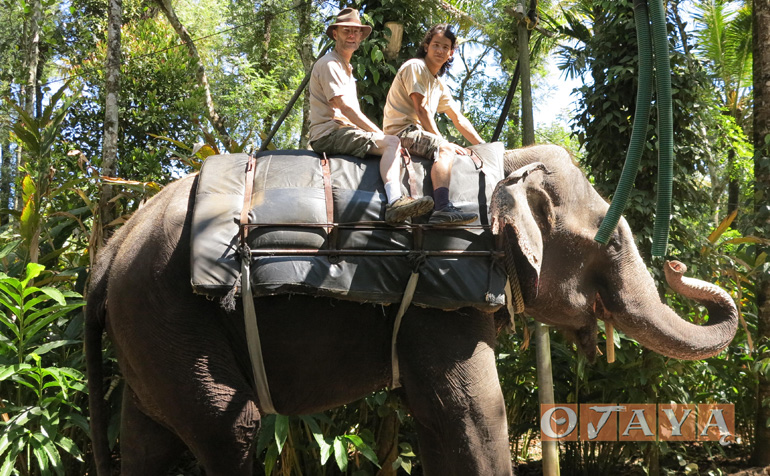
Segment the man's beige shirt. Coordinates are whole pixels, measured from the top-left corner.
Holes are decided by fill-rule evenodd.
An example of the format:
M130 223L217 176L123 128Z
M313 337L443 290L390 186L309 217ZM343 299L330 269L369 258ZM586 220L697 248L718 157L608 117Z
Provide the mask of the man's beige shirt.
M384 111L383 125L385 134L396 135L411 125L416 125L425 130L418 117L410 95L414 93L418 93L425 97L425 106L429 115L433 116L437 113L445 112L449 110L454 101L448 88L442 80L431 73L423 59L419 58L413 58L404 63L399 70L389 90Z
M352 66L333 49L317 61L313 68L309 85L310 99L310 116L309 141L312 142L342 127L357 127L344 116L339 109L332 107L330 100L337 96L349 96L354 107L359 108L359 104L355 80L352 73Z

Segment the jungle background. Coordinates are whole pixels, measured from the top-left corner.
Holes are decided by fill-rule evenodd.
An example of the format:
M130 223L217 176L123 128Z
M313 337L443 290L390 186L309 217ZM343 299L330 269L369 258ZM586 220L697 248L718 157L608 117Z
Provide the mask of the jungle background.
M439 21L454 24L461 41L448 80L464 111L485 139L491 139L511 82L518 54L514 0L217 1L213 0L2 0L0 11L0 333L0 475L92 474L83 346L83 308L91 263L106 239L167 182L196 170L208 154L251 150L260 147L328 40L322 34L332 15L345 6L357 7L374 30L352 58L363 110L380 122L385 95L399 65L413 55L426 29ZM689 264L690 274L727 288L741 309L741 321L734 342L721 354L705 361L675 361L645 350L621 334L616 337L616 363L589 363L557 333L551 332L556 403L733 403L740 443L725 447L715 443L563 443L560 447L562 474L727 474L742 467L770 465L770 268L767 258L770 223L770 3L763 1L666 1L674 103L675 187L668 255ZM547 59L558 65L564 78L577 80L573 103L561 120L537 125L536 142L552 142L569 148L603 197L612 198L628 145L635 105L637 52L632 1L525 1L540 17L530 39L535 105L551 93L543 86ZM421 474L419 450L410 416L397 397L384 391L323 414L296 417L270 416L264 420L255 455L266 474ZM535 360L525 320L499 339L498 366L509 417L512 460L521 474L537 474L538 406ZM703 310L668 293L661 279L662 259L650 256L657 166L655 105L653 101L647 144L625 214L641 251L669 304L693 322L705 319ZM278 129L270 147L306 148L308 100L304 93ZM117 456L121 377L108 341L103 352L112 417L109 434ZM517 89L503 118L500 139L509 149L521 145L521 100ZM388 50L390 20L404 26L400 49ZM203 474L190 457L171 474ZM444 118L439 125L451 138L460 136Z

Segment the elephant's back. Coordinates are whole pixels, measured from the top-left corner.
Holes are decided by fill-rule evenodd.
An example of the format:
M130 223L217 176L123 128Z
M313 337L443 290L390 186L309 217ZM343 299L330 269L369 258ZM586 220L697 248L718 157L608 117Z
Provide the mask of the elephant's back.
M148 272L156 276L170 267L177 268L183 271L186 265L189 274L189 243L192 208L198 176L196 174L187 176L168 185L138 210L134 214L124 226L120 228L110 240L104 251L106 260L111 263L109 271L110 281Z

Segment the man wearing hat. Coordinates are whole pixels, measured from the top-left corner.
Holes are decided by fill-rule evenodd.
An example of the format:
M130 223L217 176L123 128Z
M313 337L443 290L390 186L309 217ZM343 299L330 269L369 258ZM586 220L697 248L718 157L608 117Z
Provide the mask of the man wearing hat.
M346 8L339 12L335 22L327 27L326 34L335 41L335 47L316 62L313 68L309 85L310 99L310 118L309 141L312 148L319 153L352 155L363 158L368 153L382 156L380 163L380 173L384 182L388 201L385 218L387 223L394 225L402 223L409 217L422 215L434 208L431 196L415 199L401 194L401 164L398 156L400 141L397 136L387 135L361 111L354 77L350 60L362 41L371 33L372 28L361 23L358 10Z

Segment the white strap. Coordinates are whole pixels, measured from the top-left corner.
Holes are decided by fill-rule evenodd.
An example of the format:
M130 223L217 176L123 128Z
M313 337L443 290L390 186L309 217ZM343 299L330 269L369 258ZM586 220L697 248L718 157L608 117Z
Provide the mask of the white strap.
M397 336L404 313L411 303L415 291L419 276L419 272L412 272L405 289L403 297L395 319L393 331L391 351L392 375L391 389L393 389L401 387L400 380L400 374L399 365L396 348Z
M247 341L257 395L260 403L260 408L263 413L268 414L277 414L271 397L262 355L261 343L257 323L257 318L255 310L254 302L250 286L250 254L247 249L243 254L241 272L241 285L244 315L244 321Z

